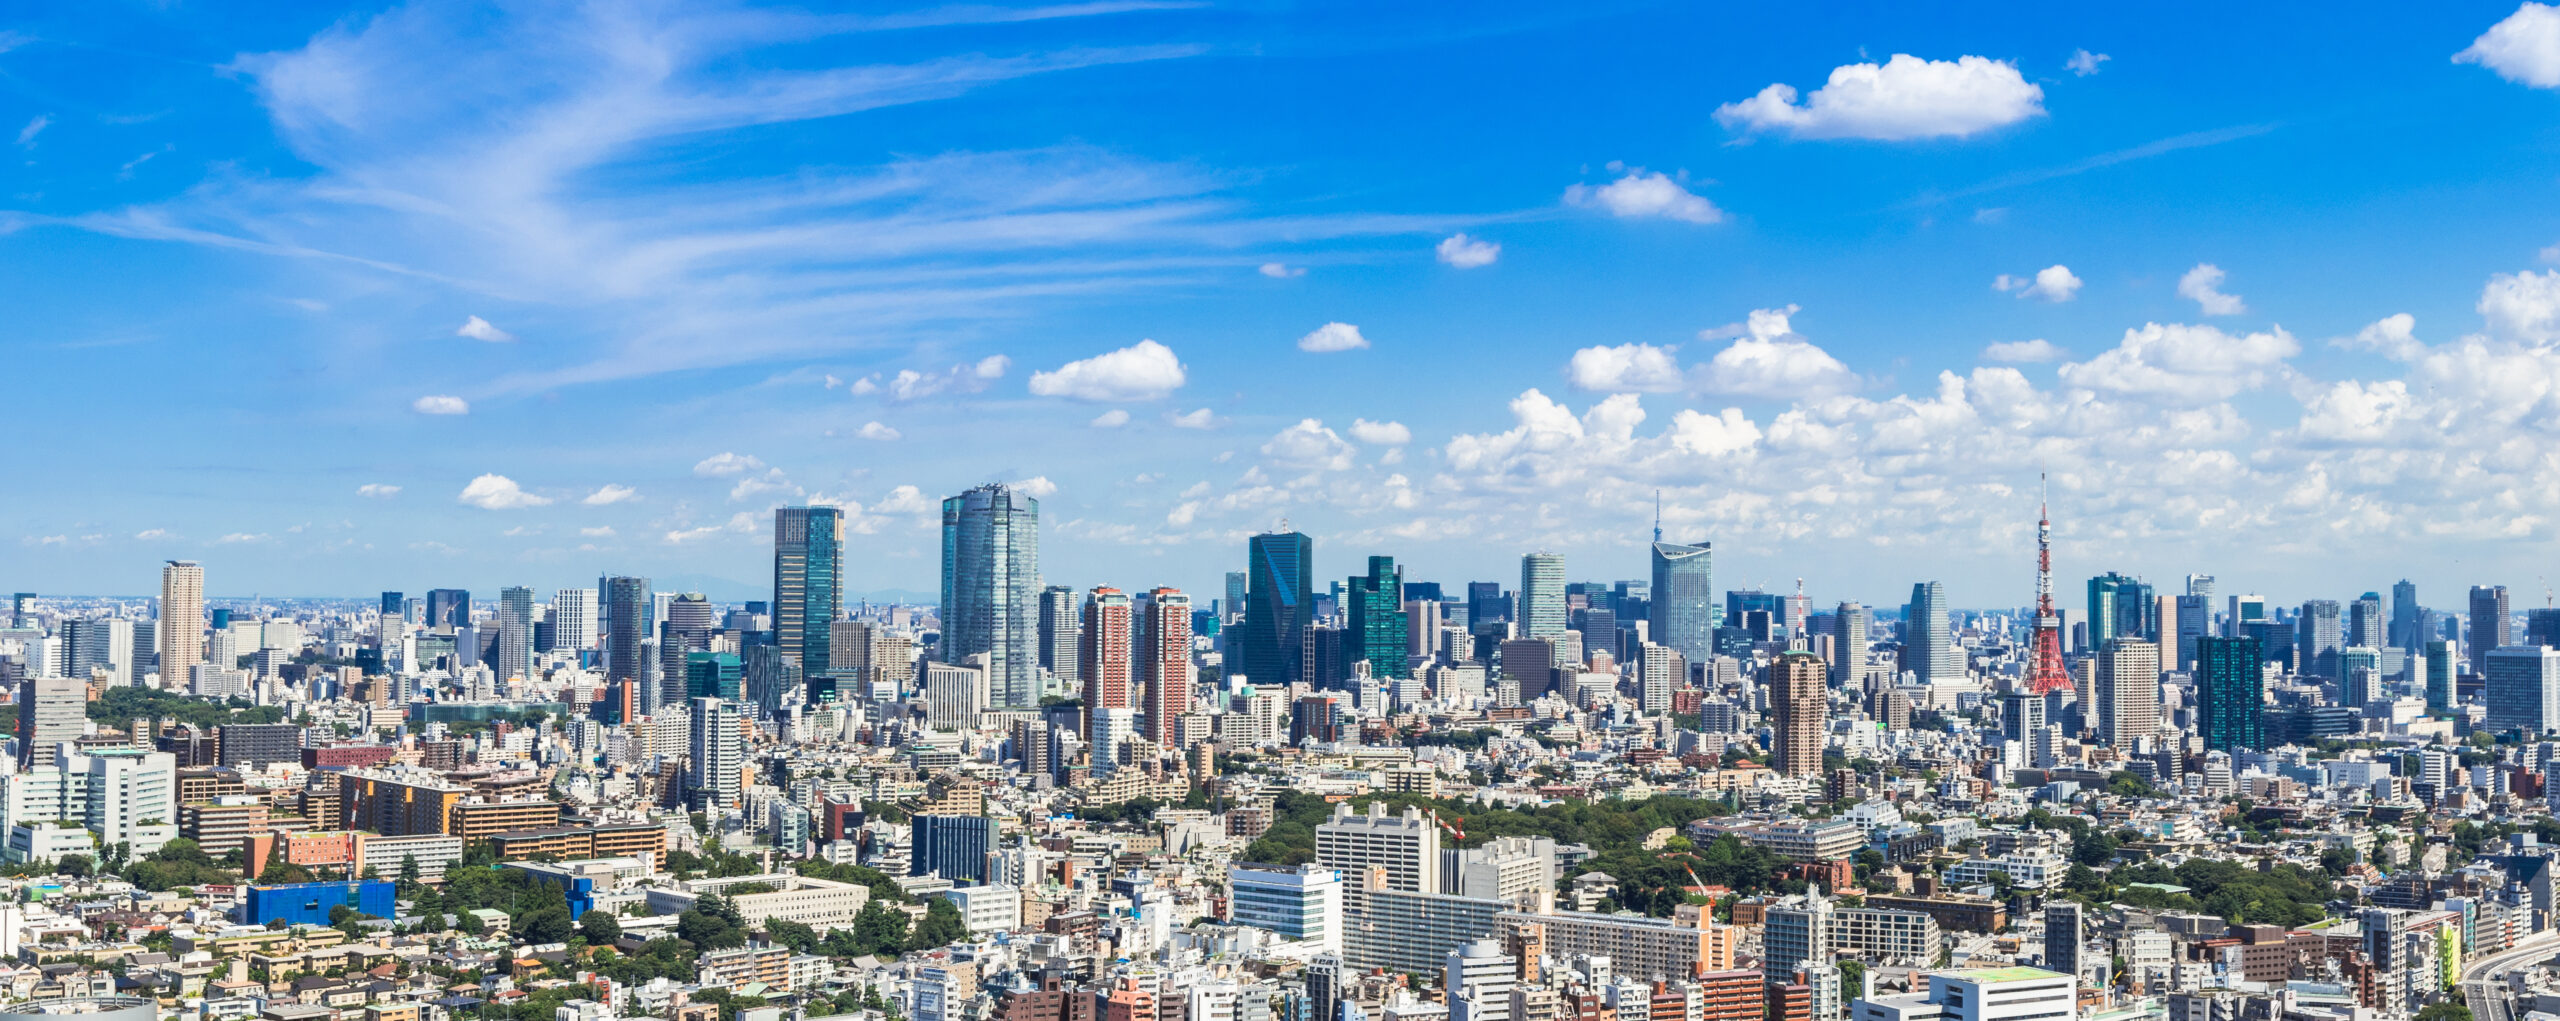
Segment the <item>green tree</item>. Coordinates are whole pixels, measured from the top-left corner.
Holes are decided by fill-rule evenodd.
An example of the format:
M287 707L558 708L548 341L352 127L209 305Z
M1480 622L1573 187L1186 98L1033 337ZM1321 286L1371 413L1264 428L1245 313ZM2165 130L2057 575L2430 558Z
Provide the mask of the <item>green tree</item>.
M86 855L70 854L62 857L56 867L62 874L75 878L83 878L92 874L94 867L92 860Z
M609 912L598 910L590 910L578 919L578 928L590 944L601 946L613 944L621 938L622 930L617 918Z
M968 939L968 929L956 906L949 898L935 897L928 900L926 917L917 925L907 946L908 950L926 950L941 947Z
M487 931L486 925L479 916L467 910L458 912L456 931L466 936L475 937L485 935Z
M824 941L824 937L813 927L793 920L776 918L766 922L766 933L772 942L790 947L795 953L806 954L814 952Z
M746 923L731 901L717 895L705 895L679 916L677 931L679 937L701 949L708 950L730 949L745 946L747 939Z

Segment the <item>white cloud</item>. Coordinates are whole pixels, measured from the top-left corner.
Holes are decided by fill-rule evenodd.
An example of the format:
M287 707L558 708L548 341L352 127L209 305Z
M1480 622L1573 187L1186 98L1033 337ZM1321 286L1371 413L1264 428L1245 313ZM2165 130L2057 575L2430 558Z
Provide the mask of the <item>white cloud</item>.
M1370 344L1355 325L1339 322L1328 322L1300 338L1297 342L1298 349L1309 352L1326 353L1368 348Z
M1031 497L1044 499L1053 495L1058 491L1058 486L1044 475L1013 482L1013 487Z
M1210 429L1217 425L1218 421L1210 408L1203 407L1187 413L1176 413L1168 411L1165 416L1167 422L1178 428L1201 430Z
M2147 396L2169 404L2199 405L2224 400L2261 385L2301 348L2296 340L2282 330L2233 336L2211 326L2149 323L2126 331L2120 345L2085 362L2066 364L2058 371L2064 382L2097 390Z
M1349 431L1353 439L1361 443L1383 446L1402 446L1410 443L1412 438L1410 430L1402 423L1393 421L1375 422L1356 418Z
M1568 187L1564 194L1564 202L1569 205L1601 209L1620 218L1663 218L1698 224L1714 224L1724 220L1724 213L1706 199L1692 193L1680 183L1659 172L1647 172L1638 167L1612 183L1596 187L1578 183Z
M939 504L924 497L918 487L913 485L900 485L892 489L890 495L869 508L875 513L889 515L918 515L938 511Z
M1924 60L1907 54L1895 54L1883 65L1860 63L1835 67L1826 84L1799 106L1795 87L1774 83L1749 99L1719 106L1714 116L1727 127L1758 131L1783 131L1800 138L1850 138L1894 141L1942 137L1965 137L2043 115L2041 88L2026 81L2011 63L1965 55L1953 61Z
M513 335L496 327L486 320L476 315L469 315L463 325L456 330L456 336L488 342L509 342L516 339Z
M606 506L639 499L639 494L635 488L618 484L607 484L595 490L581 500L584 505L595 506Z
M1493 264L1498 260L1501 248L1499 243L1474 238L1462 232L1440 241L1434 248L1439 262L1460 269L1477 268Z
M266 533L228 533L215 541L219 544L243 544L264 542L270 538Z
M2053 362L2068 356L2066 352L2042 338L2024 341L1991 343L1984 348L1981 355L1982 360L1997 363L2026 364Z
M2398 313L2384 318L2364 327L2354 336L2333 341L2337 346L2375 351L2395 361L2411 361L2423 353L2426 347L2414 336L2414 317L2407 313Z
M360 496L371 498L388 498L396 495L403 490L400 485L369 483L359 487L358 492Z
M1567 368L1568 381L1578 389L1596 392L1674 392L1684 388L1686 380L1676 358L1676 347L1629 343L1624 345L1587 347L1576 351Z
M2015 292L2019 298L2034 298L2057 303L2072 300L2084 283L2064 265L2057 264L2037 272L2032 278L2019 277L2003 274L1995 278L1994 289L2004 292Z
M2487 67L2510 81L2538 88L2560 88L2560 7L2527 1L2508 17L2495 24L2452 58L2455 63L2472 63Z
M1352 446L1318 419L1308 418L1280 431L1261 447L1261 453L1275 462L1292 468L1341 470L1351 467L1356 452Z
M2234 315L2245 312L2246 308L2240 297L2221 292L2220 288L2226 277L2225 271L2210 263L2200 263L2182 276L2177 286L2177 294L2199 303L2203 315L2211 316Z
M1673 449L1682 453L1715 458L1722 458L1747 453L1757 446L1763 436L1763 432L1738 409L1727 408L1712 416L1684 408L1675 414L1668 438Z
M804 495L805 490L790 481L779 468L771 468L761 475L740 478L730 491L728 499L733 502L740 502L780 494L786 498L797 498Z
M1258 272L1265 277L1280 279L1285 279L1303 276L1307 271L1305 267L1291 267L1279 262L1270 262L1259 265Z
M488 510L504 510L544 506L552 503L551 499L525 491L513 479L492 473L479 475L469 482L458 496L458 502Z
M1846 365L1792 331L1788 318L1799 309L1791 304L1783 309L1757 309L1749 316L1746 335L1715 355L1700 371L1699 387L1706 392L1779 398L1802 398L1849 391L1857 386L1856 378Z
M2560 339L2560 270L2537 273L2532 271L2493 275L2485 286L2475 307L2487 323L2493 335L2516 342L2544 344Z
M40 114L34 117L21 129L16 138L16 144L22 147L30 147L36 138L51 122L50 115Z
M156 528L142 530L134 535L134 540L145 541L155 541L170 538L174 534L165 529Z
M2066 61L2066 68L2072 71L2076 76L2087 77L2098 73L2103 63L2112 59L2109 55L2091 51L2084 48L2075 50L2074 54Z
M974 363L955 365L939 373L926 373L908 368L884 379L876 374L856 380L848 389L853 395L864 396L885 391L892 400L904 402L947 394L968 394L981 392L1004 375L1011 365L1011 357L999 354L986 357Z
M1069 362L1054 371L1036 372L1030 377L1029 388L1034 395L1059 397L1098 402L1159 400L1183 386L1187 379L1186 369L1169 348L1150 339L1091 358Z
M582 537L595 538L612 537L616 535L616 530L610 526L582 527L578 532Z
M751 455L742 455L731 452L723 452L703 459L692 468L694 476L707 478L734 476L765 468L765 463Z
M1118 428L1127 424L1131 416L1125 409L1111 409L1096 416L1089 422L1089 426L1096 428Z
M423 414L434 415L463 415L469 413L469 405L463 398L447 395L431 395L418 398L412 405L413 411Z
M901 437L900 431L877 421L868 421L855 434L862 439L884 441L895 440Z
M742 511L734 514L725 522L691 528L669 530L664 536L664 541L669 544L681 544L699 541L721 535L753 535L759 530L755 515Z

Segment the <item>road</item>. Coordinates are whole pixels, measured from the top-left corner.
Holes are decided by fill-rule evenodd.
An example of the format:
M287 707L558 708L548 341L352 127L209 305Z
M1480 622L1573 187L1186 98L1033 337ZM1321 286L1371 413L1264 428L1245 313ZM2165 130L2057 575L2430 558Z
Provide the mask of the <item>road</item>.
M2516 1021L2508 984L2498 978L2503 972L2536 964L2560 955L2560 933L2547 932L2536 934L2523 943L2506 951L2465 963L2461 979L2461 991L2476 1021Z

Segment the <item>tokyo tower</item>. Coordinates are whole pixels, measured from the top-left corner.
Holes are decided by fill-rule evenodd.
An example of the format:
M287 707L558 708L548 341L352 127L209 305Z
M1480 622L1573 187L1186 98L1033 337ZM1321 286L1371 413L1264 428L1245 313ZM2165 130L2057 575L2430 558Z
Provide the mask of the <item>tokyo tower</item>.
M2064 663L2060 631L2061 621L2053 605L2050 556L2050 521L2045 502L2040 499L2038 537L2037 602L2032 641L2032 656L2028 685L2030 693L2041 695L2056 691L2069 691L2075 688Z

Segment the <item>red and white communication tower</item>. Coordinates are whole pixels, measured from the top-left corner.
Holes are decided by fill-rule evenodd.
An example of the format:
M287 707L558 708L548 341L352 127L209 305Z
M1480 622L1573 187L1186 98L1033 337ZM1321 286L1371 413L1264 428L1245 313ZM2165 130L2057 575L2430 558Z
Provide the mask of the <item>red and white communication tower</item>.
M2040 500L2038 538L2037 603L2033 631L2032 657L2028 688L2030 692L2040 695L2056 691L2071 691L2074 686L2064 662L2061 638L2061 621L2053 605L2050 556L2050 519L2044 500Z

